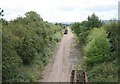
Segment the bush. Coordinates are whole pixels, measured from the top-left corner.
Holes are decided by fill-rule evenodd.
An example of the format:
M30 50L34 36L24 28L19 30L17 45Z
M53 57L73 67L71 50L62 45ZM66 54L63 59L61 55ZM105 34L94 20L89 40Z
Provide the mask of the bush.
M115 61L111 62L97 64L88 72L88 76L89 82L118 82L118 69L117 65Z
M84 21L80 23L81 22L76 22L72 24L71 25L72 30L73 30L79 39L80 45L83 47L86 43L87 37L89 33L89 31L95 27L98 28L102 26L102 23L97 16L93 13L91 16L88 16L87 21Z
M3 82L4 80L8 82L8 81L12 80L10 81L14 81L14 79L19 72L17 71L19 67L22 62L21 58L19 56L15 50L14 49L16 42L17 44L17 38L14 37L10 31L10 29L6 30L3 29L3 33L4 32L2 36L2 43L3 41L2 46L2 78ZM16 40L14 40L15 38Z
M86 58L85 57L86 63L87 65L91 67L92 66L97 63L102 63L108 61L110 57L110 45L108 40L107 37L105 30L101 28L99 29L95 28L92 30L91 31L87 39L87 43L85 47L84 48L84 54Z
M109 22L111 23L109 24L104 25L104 27L108 35L109 41L111 45L111 51L110 49L112 58L111 60L116 59L120 54L119 55L120 43L120 32L119 34L120 30L119 27L120 29L120 22L117 22L113 20L114 21Z

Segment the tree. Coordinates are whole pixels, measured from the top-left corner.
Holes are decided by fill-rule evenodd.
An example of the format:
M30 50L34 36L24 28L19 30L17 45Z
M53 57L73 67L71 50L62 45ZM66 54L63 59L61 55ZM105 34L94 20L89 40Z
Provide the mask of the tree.
M40 15L33 11L32 11L25 13L26 18L31 20L34 21L43 21L43 20L40 16Z
M87 19L88 19L87 27L90 28L92 28L97 27L97 28L102 26L102 22L99 20L98 16L97 16L93 13L90 17L89 15Z
M1 14L5 11L0 8L0 16L3 16L5 14Z

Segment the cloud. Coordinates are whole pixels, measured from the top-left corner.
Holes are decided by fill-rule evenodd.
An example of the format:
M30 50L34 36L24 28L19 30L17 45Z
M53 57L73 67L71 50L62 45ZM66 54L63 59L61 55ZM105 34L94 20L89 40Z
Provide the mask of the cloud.
M56 8L60 11L68 12L69 11L74 11L75 9L75 7L67 6L63 6Z
M9 20L13 19L20 15L21 16L26 12L31 11L35 11L40 14L41 17L45 20L51 22L68 22L81 21L86 19L88 15L90 15L94 12L102 19L106 19L117 18L118 14L117 11L118 11L117 7L118 3L119 0L1 0L1 5L0 7L5 10L4 14L5 16L3 17Z
M118 9L118 20L120 20L120 2L119 0Z
M118 8L114 5L103 5L101 6L94 6L86 8L83 10L89 11L102 12L108 11L112 11Z

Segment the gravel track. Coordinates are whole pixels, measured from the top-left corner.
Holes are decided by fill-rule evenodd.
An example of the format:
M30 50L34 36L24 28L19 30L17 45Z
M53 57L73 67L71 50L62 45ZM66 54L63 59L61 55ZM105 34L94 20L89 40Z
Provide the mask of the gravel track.
M74 67L72 67L75 63L76 65L78 61L82 61L82 56L79 49L78 48L76 43L75 38L73 34L70 29L69 27L68 29L68 34L65 34L62 38L58 45L58 47L54 55L47 66L46 67L44 71L43 70L43 75L41 80L40 78L40 82L70 82L70 77L71 69Z

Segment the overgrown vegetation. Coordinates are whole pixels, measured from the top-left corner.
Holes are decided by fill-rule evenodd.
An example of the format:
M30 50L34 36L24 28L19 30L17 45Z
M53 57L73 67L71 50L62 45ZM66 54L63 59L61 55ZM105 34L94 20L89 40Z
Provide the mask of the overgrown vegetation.
M104 29L100 28L99 29L95 28L91 30L87 38L87 42L85 43L87 43L85 47L84 45L84 50L85 60L88 67L89 65L89 68L93 68L91 67L98 63L102 63L108 61L110 58L110 47L106 34Z
M87 21L84 21L80 23L81 22L76 22L72 24L71 25L72 30L74 31L79 39L80 43L82 47L86 44L87 37L89 33L89 31L95 27L101 27L102 23L99 19L95 14L92 14L90 17L89 15Z
M83 69L87 71L88 75L88 81L91 82L118 82L118 58L119 54L118 50L120 46L119 47L120 35L117 34L120 32L120 30L117 28L120 28L120 23L119 23L116 21L111 21L110 24L103 24L102 26L102 22L99 19L95 14L92 14L90 17L89 15L87 21L80 22L76 23L74 23L71 25L72 29L76 34L79 40L79 42L83 50L84 59L83 68Z
M46 64L47 64L50 57L55 47L57 42L60 41L62 34L62 28L60 25L56 25L43 21L43 20L40 16L40 15L33 11L32 11L25 13L25 16L23 17L19 17L13 20L9 21L2 19L3 25L2 45L2 73L3 73L2 77L2 81L5 82L23 82L21 81L28 82L34 82L39 79L40 75L40 70L41 72Z

